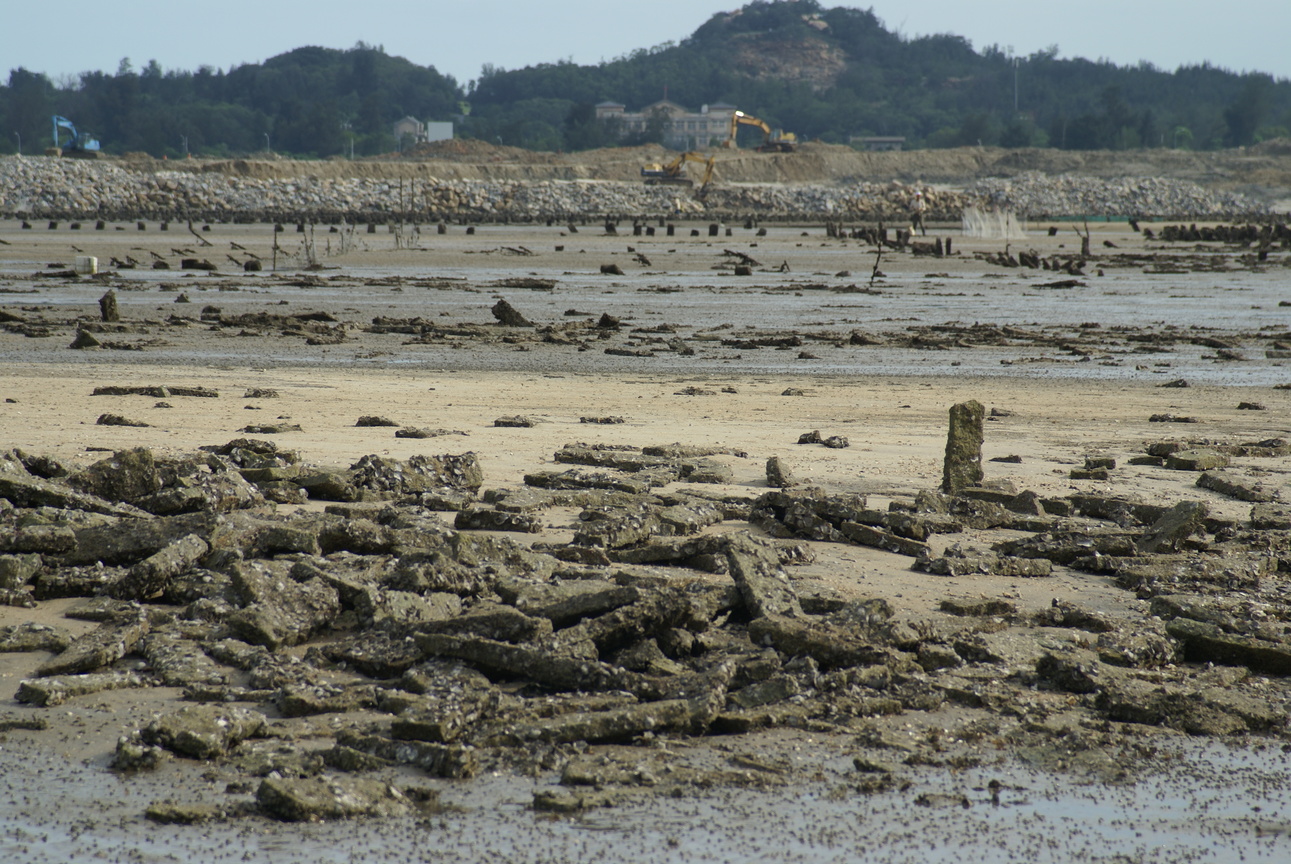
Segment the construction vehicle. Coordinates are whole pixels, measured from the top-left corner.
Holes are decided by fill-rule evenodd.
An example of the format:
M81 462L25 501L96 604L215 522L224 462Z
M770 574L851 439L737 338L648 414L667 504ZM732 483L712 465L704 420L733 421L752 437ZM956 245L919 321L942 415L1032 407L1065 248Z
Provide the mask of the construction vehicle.
M700 194L705 191L712 179L716 158L712 156L706 157L701 153L690 151L681 154L667 164L654 163L642 167L641 174L647 185L680 185L694 187L694 181L683 174L686 162L700 162L706 166L700 185Z
M86 133L78 131L72 122L66 118L55 114L52 118L53 124L53 147L47 151L47 155L64 156L79 158L98 158L100 149L100 141ZM60 128L67 132L67 140L60 144Z
M773 130L769 124L760 119L741 111L734 111L731 118L729 136L724 145L728 148L734 149L738 146L736 141L738 130L741 125L753 126L763 131L764 137L762 144L756 149L760 152L793 152L797 146L797 140L795 135L778 129Z

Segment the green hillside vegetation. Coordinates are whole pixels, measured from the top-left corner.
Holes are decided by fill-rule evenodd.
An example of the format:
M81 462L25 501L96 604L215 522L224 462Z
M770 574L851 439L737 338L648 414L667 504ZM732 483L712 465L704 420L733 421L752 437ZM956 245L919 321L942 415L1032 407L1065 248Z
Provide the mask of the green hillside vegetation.
M957 35L905 38L886 30L871 11L823 7L813 0L770 2L755 0L734 13L717 14L687 38L592 66L561 62L511 70L487 66L470 86L362 43L347 51L307 46L259 63L229 69L163 70L153 61L137 72L125 59L114 75L94 71L57 85L42 74L15 68L0 91L0 129L9 130L0 152L14 152L19 132L29 154L49 145L51 114L62 114L100 137L107 152L182 155L185 146L202 155L240 155L266 150L301 156L370 155L397 150L390 125L401 116L455 121L458 135L540 150L575 150L659 140L661 129L651 126L628 142L595 116L594 104L610 99L637 111L665 97L691 109L717 102L730 103L802 138L842 144L857 136L904 136L907 148L989 145L1121 150L1162 147L1206 149L1248 145L1291 134L1291 81L1257 73L1240 75L1205 64L1166 71L1144 63L1130 68L1080 59L1058 59L1056 47L1021 58L994 46L978 50Z
M410 114L424 120L458 114L463 93L456 80L361 43L348 51L306 46L260 63L236 67L225 72L204 66L195 71L162 70L155 60L137 72L126 58L115 73L84 72L73 86L57 87L44 75L23 69L11 70L6 87L0 87L0 129L20 131L27 153L38 152L51 143L51 115L59 114L98 136L106 152L183 155L185 142L191 152L215 156L245 154L267 150L315 158L349 153L352 144L356 155L391 151L397 147L391 128L393 121ZM8 136L8 153L16 148L16 136Z

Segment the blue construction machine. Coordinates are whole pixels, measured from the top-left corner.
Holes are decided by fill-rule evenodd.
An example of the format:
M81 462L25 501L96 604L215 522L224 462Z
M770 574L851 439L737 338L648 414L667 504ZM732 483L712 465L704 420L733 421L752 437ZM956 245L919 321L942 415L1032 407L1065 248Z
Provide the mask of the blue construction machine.
M53 146L46 155L64 156L78 158L98 158L100 149L100 142L87 133L78 131L72 122L66 118L55 114L52 118L53 124ZM60 144L60 129L65 130L65 141Z

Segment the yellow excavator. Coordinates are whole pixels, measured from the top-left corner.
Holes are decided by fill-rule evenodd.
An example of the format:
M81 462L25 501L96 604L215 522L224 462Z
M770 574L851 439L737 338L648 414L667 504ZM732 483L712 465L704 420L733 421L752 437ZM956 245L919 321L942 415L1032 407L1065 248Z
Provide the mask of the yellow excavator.
M686 162L699 162L706 166L699 189L701 194L706 190L713 177L716 159L712 156L707 157L697 152L691 151L680 154L668 164L652 163L641 168L641 174L647 185L680 185L694 187L694 181L683 174Z
M741 125L752 126L762 130L764 134L763 143L756 149L760 152L793 152L797 146L797 140L794 133L788 133L778 129L774 130L769 124L760 119L741 111L736 111L732 113L729 135L724 147L732 149L737 148L736 136Z

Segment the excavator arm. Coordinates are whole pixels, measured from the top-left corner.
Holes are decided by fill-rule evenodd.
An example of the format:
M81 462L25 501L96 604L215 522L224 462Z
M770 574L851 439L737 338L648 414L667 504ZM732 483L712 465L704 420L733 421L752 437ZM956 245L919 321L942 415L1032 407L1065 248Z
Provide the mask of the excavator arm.
M736 111L732 114L728 139L725 143L725 147L733 149L737 147L736 138L740 125L752 126L761 130L764 134L763 144L757 149L761 152L793 152L796 148L796 136L792 133L785 133L780 130L773 130L769 124L758 118L741 111Z
M701 184L701 190L711 182L716 157L707 157L695 151L681 153L669 163L648 165L641 169L642 176L646 178L646 183L651 185L664 184L694 186L693 181L685 177L683 170L686 162L698 162L707 165Z
M61 146L59 128L66 130L68 134L68 145L74 145L78 137L77 131L74 125L67 118L57 115L52 116L53 128L53 145L57 148Z

